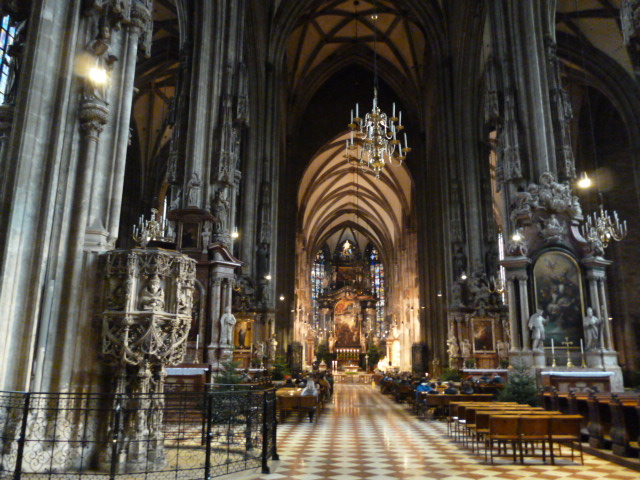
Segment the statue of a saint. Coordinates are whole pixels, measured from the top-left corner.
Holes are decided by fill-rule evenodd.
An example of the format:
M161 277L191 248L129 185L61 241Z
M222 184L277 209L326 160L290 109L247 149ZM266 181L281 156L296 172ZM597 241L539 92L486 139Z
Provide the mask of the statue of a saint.
M333 331L329 337L328 342L329 349L331 353L334 353L335 349L336 342L336 338Z
M229 201L227 198L227 191L226 187L222 187L215 192L212 204L212 212L215 218L213 226L214 228L214 234L228 233L227 223L227 219L229 208Z
M221 333L220 342L221 344L232 345L234 344L233 337L234 329L236 322L236 318L231 312L231 307L227 306L225 309L225 313L220 317L220 323Z
M466 360L471 358L471 343L469 339L465 339L460 342L460 350L461 348L462 357Z
M454 358L459 356L459 348L457 340L455 336L456 335L451 334L447 340L448 349L448 353L450 358Z
M187 185L187 195L188 207L197 207L199 204L199 194L201 183L197 172L193 172L192 176Z
M500 340L497 343L497 349L498 355L500 360L504 360L508 359L508 354L509 346L508 342Z
M271 360L275 359L277 348L278 343L276 339L275 334L274 334L269 338L268 351L268 356Z
M588 307L583 322L585 346L586 351L590 351L594 350L598 348L598 343L600 335L600 326L601 322L599 318L594 315L592 307Z
M161 281L158 275L154 274L149 277L145 286L139 296L139 309L145 311L161 311L164 307L164 292L161 286Z
M531 346L532 350L542 350L545 338L545 324L547 320L544 316L542 309L538 309L529 319L528 326L531 331Z

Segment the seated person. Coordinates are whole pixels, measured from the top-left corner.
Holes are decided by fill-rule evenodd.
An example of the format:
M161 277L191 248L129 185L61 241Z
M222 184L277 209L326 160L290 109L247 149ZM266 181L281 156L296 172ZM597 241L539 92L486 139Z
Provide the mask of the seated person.
M491 381L492 384L502 384L504 383L504 379L498 374L496 374Z
M474 389L470 382L463 382L460 390L462 394L472 394L474 393Z
M446 385L448 385L444 392L444 394L447 394L454 395L459 393L459 390L450 382Z
M318 395L318 390L313 379L309 378L306 382L306 384L301 393L301 395Z
M426 393L430 394L437 394L441 393L437 390L437 384L434 382L430 384L431 388L431 390Z
M489 383L491 379L490 378L488 375L484 375L479 378L479 383Z
M425 377L417 387L416 390L416 401L418 401L421 393L424 392L428 393L432 391L433 387L428 383L426 378Z
M282 388L295 388L296 386L294 383L292 378L288 375L287 374L285 382Z

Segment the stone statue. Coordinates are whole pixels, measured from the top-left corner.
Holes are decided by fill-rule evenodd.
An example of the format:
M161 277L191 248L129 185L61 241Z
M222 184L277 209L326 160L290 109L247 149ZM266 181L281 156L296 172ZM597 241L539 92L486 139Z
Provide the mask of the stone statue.
M328 343L329 349L331 353L334 353L335 349L336 342L337 340L333 332L332 332L330 336L329 335Z
M236 322L236 318L231 312L231 307L227 306L225 309L225 313L220 317L220 325L221 331L220 344L234 345L233 336L234 329Z
M469 339L465 339L460 342L460 348L462 353L462 357L466 360L471 358L471 343Z
M507 359L508 357L508 352L509 346L508 342L500 340L497 343L497 347L498 355L500 360Z
M229 209L229 201L227 198L227 190L225 186L217 190L214 196L212 204L212 212L215 217L214 226L214 233L220 234L221 233L228 233L227 222L227 217Z
M275 334L274 334L269 338L268 351L268 357L271 359L275 359L277 348L278 343L276 339Z
M161 286L161 281L158 275L154 274L149 277L145 286L139 296L139 309L145 311L160 311L164 309L165 299L164 292Z
M599 318L594 315L592 307L588 307L583 322L585 346L586 351L590 351L594 350L598 348L598 343L600 331L600 326L601 322Z
M545 338L545 324L547 320L544 316L542 309L538 309L529 319L528 326L531 331L531 346L532 350L538 350L542 351L543 345Z
M448 353L450 358L454 358L459 356L459 348L457 340L455 336L456 335L450 334L449 338L447 340L448 349Z
M263 341L258 342L253 344L254 353L256 357L262 360L265 357L266 345L264 341Z
M187 188L187 199L188 203L187 206L196 207L199 205L199 194L201 183L198 174L195 172L193 172L192 176L188 183Z

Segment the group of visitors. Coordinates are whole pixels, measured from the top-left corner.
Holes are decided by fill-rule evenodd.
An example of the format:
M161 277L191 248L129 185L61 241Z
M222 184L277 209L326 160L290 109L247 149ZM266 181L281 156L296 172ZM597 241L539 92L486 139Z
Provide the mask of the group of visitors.
M504 380L500 375L496 374L492 376L484 375L480 377L469 377L461 382L439 381L430 380L427 374L418 378L408 372L386 373L380 382L381 392L387 394L391 394L399 401L414 399L417 401L422 393L433 394L463 394L486 393L487 388L499 389Z
M330 372L317 372L305 375L302 373L297 373L292 376L288 375L286 376L285 381L281 388L303 388L301 395L319 395L323 401L327 401L333 393L334 379Z

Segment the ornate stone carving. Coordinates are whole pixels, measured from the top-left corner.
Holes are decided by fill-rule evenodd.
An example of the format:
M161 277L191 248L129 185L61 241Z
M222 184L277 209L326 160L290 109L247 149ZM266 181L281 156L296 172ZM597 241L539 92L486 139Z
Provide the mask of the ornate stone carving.
M229 202L227 196L227 187L224 186L216 190L212 203L212 212L215 218L213 224L213 229L214 241L221 241L221 236L225 236L229 234L228 226Z
M498 158L498 164L496 170L498 184L501 185L522 178L522 163L520 153L519 139L519 134L515 104L514 92L510 89L504 90L503 113L503 124L499 125L497 138L498 142L497 148Z
M186 192L187 190L187 207L199 207L201 182L199 177L197 173L193 171L192 176L187 185Z
M102 358L106 363L115 367L115 393L120 394L127 401L127 412L124 417L123 457L119 457L120 468L129 471L140 471L150 461L157 465L163 465L166 460L163 444L162 422L163 401L161 395L150 396L145 394L162 393L166 365L174 365L183 361L186 350L186 340L191 324L192 297L195 279L195 260L176 252L138 249L110 251L104 257L104 288L105 308L101 315L102 339Z
M565 183L559 183L555 181L555 177L550 172L546 172L541 175L539 184L531 183L526 190L522 191L516 193L516 199L512 208L511 217L513 220L524 219L530 220L536 210L545 210L550 213L565 214L572 219L577 218L581 218L582 213L578 198L572 194L570 186Z
M118 30L124 27L133 30L135 34L139 35L139 42L144 52L145 56L149 57L153 32L153 21L152 16L153 4L153 0L85 0L85 15L90 15L96 13L105 19L111 29Z
M568 231L566 225L564 221L559 219L555 214L551 214L548 218L542 220L542 224L541 233L547 243L560 242L562 241L563 237L565 237Z

